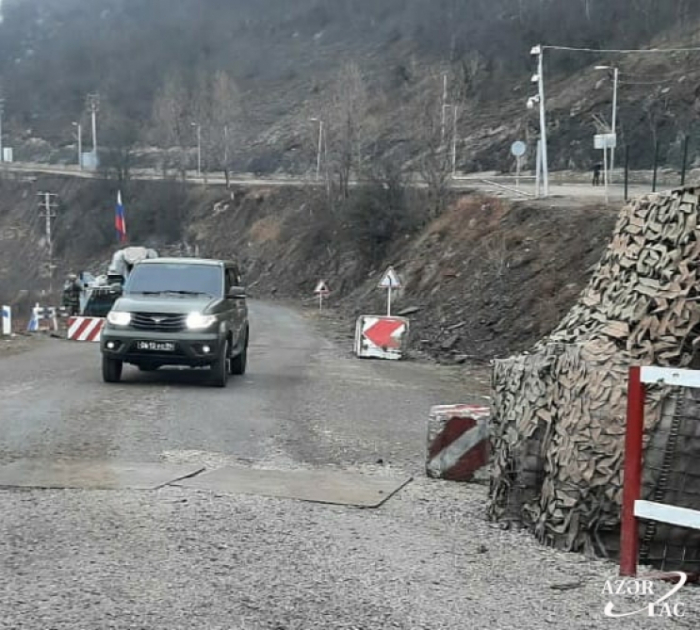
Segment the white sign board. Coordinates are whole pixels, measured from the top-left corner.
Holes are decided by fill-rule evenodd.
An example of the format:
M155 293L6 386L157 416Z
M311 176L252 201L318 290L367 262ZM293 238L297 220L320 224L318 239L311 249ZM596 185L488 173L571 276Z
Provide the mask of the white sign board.
M512 144L511 149L511 154L515 157L522 157L526 153L527 147L525 143L521 141L517 141Z
M5 162L9 162L9 163L13 162L13 148L11 147L4 147L3 149L2 160Z
M387 317L364 315L359 318L356 326L354 352L358 358L370 358L390 360L398 360L402 358L404 346L408 335L409 323L407 319L396 317Z
M390 289L396 289L401 287L401 282L396 272L393 267L389 267L382 278L379 284L379 288Z
M85 152L82 156L82 165L84 169L89 170L97 170L99 163L98 159L94 152Z
M330 292L325 281L321 280L317 285L315 290L315 294L320 295L328 295Z
M12 318L11 307L7 306L2 306L1 309L2 319L2 323L1 334L8 336L12 334Z
M610 149L616 148L617 141L617 135L611 133L609 134L596 134L594 137L594 148L599 150Z

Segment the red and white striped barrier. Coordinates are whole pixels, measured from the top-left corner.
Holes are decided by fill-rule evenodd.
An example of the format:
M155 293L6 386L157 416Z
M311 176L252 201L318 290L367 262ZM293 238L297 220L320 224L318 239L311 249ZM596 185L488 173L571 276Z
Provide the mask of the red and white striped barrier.
M483 406L462 404L464 405L446 405L436 406L431 409L428 430L426 471L429 477L457 481L470 481L476 472L488 464L490 455L490 434L489 430L490 408Z
M101 333L105 322L105 318L87 317L76 316L78 317L69 317L68 322L67 339L76 341L99 342L101 337Z

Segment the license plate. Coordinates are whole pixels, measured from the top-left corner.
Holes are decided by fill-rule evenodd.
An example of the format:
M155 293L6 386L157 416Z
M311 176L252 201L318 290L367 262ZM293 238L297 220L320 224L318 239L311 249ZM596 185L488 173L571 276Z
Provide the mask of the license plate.
M146 351L167 352L175 352L175 343L171 342L140 341L137 344L137 349Z

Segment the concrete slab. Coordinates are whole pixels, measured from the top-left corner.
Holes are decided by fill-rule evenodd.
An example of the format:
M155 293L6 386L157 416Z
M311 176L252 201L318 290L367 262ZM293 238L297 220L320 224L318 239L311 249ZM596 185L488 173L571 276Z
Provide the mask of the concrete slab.
M201 466L152 463L132 463L101 461L64 461L21 460L0 467L0 487L54 489L120 489L155 490L168 484L196 474L205 469Z
M409 477L395 478L375 477L354 473L333 472L321 470L268 470L238 467L226 467L175 483L181 487L214 491L223 493L244 494L293 499L311 502L368 507L378 507L413 479Z

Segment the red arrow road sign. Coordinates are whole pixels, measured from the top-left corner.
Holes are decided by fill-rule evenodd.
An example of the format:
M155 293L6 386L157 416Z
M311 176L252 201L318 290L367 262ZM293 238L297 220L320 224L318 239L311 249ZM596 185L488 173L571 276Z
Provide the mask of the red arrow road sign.
M377 346L383 348L399 348L400 344L393 336L398 330L404 327L404 322L397 320L381 319L363 332L364 336Z

